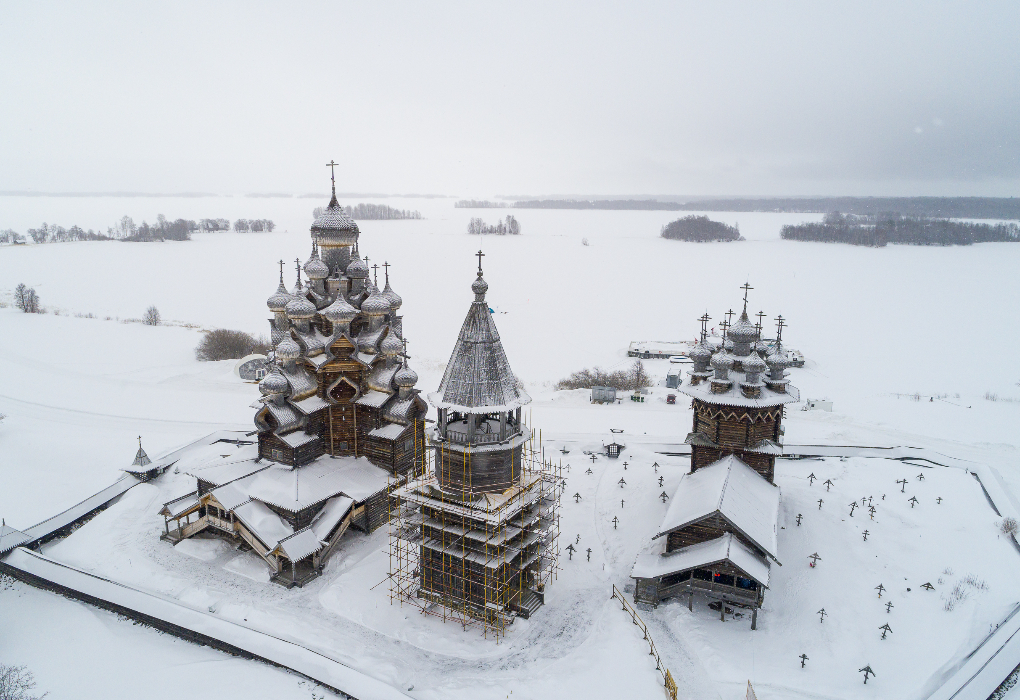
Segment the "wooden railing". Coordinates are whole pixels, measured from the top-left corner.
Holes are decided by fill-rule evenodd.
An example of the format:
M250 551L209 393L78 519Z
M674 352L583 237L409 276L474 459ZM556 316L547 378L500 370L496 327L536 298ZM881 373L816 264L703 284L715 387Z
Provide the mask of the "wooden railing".
M636 610L626 599L624 593L617 588L614 583L612 597L620 600L623 610L631 615L633 623L642 629L645 641L650 645L650 655L654 656L656 661L656 669L662 676L667 693L672 700L677 700L677 686L669 670L665 667L652 639L647 626L638 614Z

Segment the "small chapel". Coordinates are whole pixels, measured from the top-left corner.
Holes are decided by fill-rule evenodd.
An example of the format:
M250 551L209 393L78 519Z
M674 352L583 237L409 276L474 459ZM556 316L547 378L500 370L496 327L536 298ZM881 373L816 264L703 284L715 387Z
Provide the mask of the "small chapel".
M348 528L370 533L388 520L388 492L422 467L421 455L427 406L415 386L419 377L409 366L400 312L402 300L390 284L388 263L384 265L384 287L379 287L378 264L370 268L359 252L360 229L337 202L334 178L332 199L311 226L312 252L303 267L298 265L293 289L284 285L282 260L278 289L267 300L272 346L254 417L256 441L228 445L213 443L201 456L179 462L176 468L196 478L195 491L163 505L164 538L174 543L204 531L247 545L265 560L275 581L287 586L301 585L318 575Z
M686 596L692 610L695 593L706 597L719 608L722 619L726 604L750 609L752 630L769 584L771 564L780 565L778 547L780 489L775 483L775 461L783 452L783 420L785 404L799 401L799 391L787 380L788 357L782 346L783 318L778 316L778 335L772 343L763 339L761 323L752 324L747 313L747 293L752 287L744 284L744 309L735 323L723 322L724 333L721 344L710 343L706 330L708 315L702 317L701 340L690 354L693 365L689 382L677 389L692 398L693 426L685 441L691 448L691 471L683 476L656 535L638 556L631 575L635 582L635 600L655 604L669 597Z

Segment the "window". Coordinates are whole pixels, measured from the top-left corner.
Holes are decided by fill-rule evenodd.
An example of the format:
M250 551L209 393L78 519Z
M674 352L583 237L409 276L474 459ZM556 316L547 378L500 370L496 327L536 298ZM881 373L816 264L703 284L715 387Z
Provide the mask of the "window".
M337 444L337 449L341 451L346 451L349 449L348 446L348 442L346 441L342 441Z
M666 575L662 577L659 584L663 587L669 587L690 579L692 573L689 571Z
M704 569L696 569L691 572L693 578L704 581L713 581L712 572Z
M736 577L736 587L752 591L757 590L758 584L754 580L741 577Z
M735 577L731 575L717 573L714 578L714 582L720 584L729 586L733 586L735 582Z
M275 461L284 462L286 458L284 449L273 447L270 451L270 458Z

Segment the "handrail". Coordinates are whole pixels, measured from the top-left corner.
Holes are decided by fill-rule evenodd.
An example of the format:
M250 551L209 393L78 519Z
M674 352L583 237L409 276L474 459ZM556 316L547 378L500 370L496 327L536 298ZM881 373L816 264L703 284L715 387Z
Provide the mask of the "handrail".
M667 693L672 700L677 700L678 689L670 671L665 667L652 639L647 626L638 614L636 610L626 599L623 593L613 584L613 592L611 598L616 598L621 601L622 609L631 615L633 623L641 628L644 634L644 640L648 642L650 649L650 655L654 656L656 661L656 669L662 676Z

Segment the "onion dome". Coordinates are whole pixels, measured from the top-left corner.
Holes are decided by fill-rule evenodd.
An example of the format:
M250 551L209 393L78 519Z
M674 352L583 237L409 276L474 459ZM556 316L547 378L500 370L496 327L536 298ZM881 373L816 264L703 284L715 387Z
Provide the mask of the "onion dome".
M711 358L711 366L717 370L730 370L733 366L733 360L726 352L718 352Z
M402 299L392 288L387 278L385 287L382 293L385 298L389 301L392 310L395 311L401 307L402 303Z
M736 343L753 343L758 337L758 332L754 325L750 323L745 310L739 318L729 329L727 335L730 338Z
M403 350L403 344L392 330L392 328L380 345L379 349L382 354L389 357L395 357L401 354Z
M327 307L321 312L323 316L333 324L345 324L349 323L357 316L358 310L345 299L342 294L338 293L334 302Z
M301 348L293 339L288 336L277 345L276 350L276 358L281 361L286 362L296 360L301 354Z
M743 371L749 375L759 375L766 370L766 365L765 361L761 359L757 353L751 353L749 357L742 361Z
M476 279L471 286L472 290L476 296L476 301L484 301L484 296L488 289L488 285L482 276L481 270L479 271Z
M315 219L311 227L312 238L321 243L337 245L342 244L353 244L357 240L359 229L356 223L350 218L339 204L334 193L328 205L321 215Z
M311 280L320 280L329 277L329 268L322 261L319 256L317 246L313 246L313 251L309 259L304 266L304 271L307 277Z
M691 351L690 356L694 363L703 362L706 364L710 361L712 354L710 349L703 343L700 343Z
M366 279L369 275L369 269L367 263L355 254L348 266L345 272L346 276L355 279Z
M315 315L316 309L313 304L303 297L291 300L287 305L286 310L288 318L296 320L310 319Z
M788 357L784 351L779 351L769 355L765 361L772 377L778 379L784 377L784 371L789 365L789 361Z
M281 313L285 311L287 304L294 299L287 291L281 278L280 283L276 291L267 301L268 308L274 313Z
M377 289L361 304L361 311L368 315L383 315L389 313L391 309L389 301Z
M418 376L415 371L408 367L405 360L400 369L398 369L393 378L394 383L398 388L405 389L413 387L418 380Z
M285 377L280 373L278 369L274 366L271 372L266 375L259 383L259 390L265 396L269 396L283 394L287 392L289 388L289 384Z

